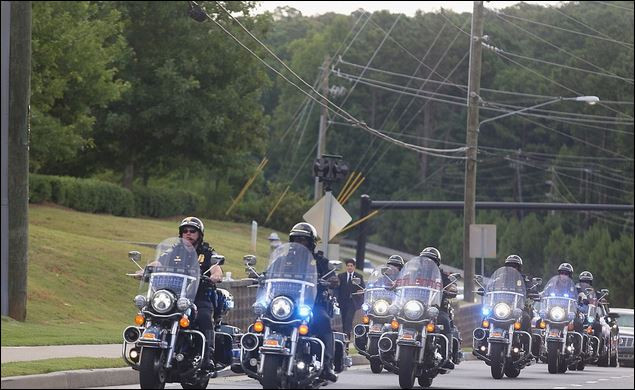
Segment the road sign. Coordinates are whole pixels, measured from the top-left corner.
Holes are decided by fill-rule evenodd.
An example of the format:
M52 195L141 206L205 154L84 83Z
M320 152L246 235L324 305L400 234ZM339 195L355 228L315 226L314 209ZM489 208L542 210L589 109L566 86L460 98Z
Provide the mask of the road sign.
M338 233L353 219L335 198L329 190L309 211L307 211L303 216L304 220L313 225L316 229L319 236L324 240L322 236L324 231L325 209L328 200L331 206L329 230L329 236L328 240L332 239Z
M469 254L470 258L496 258L496 224L470 224L470 231Z

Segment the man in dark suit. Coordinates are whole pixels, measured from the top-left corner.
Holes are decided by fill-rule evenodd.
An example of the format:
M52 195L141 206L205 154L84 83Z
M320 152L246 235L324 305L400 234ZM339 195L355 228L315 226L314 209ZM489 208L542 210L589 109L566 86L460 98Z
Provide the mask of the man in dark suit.
M352 324L355 312L360 309L363 302L363 294L352 294L359 291L365 287L362 274L355 272L355 259L351 258L346 260L346 272L340 273L338 276L340 284L337 291L338 295L337 296L341 314L342 321L343 333L347 333L349 340L351 336ZM353 284L353 278L359 278L361 282L359 285Z

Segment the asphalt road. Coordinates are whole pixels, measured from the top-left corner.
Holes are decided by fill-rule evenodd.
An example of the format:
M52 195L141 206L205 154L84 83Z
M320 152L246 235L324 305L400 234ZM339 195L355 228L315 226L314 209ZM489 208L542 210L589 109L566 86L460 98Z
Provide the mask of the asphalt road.
M476 388L489 389L496 388L559 389L634 389L634 368L607 368L592 366L587 366L583 372L568 372L564 374L549 374L545 364L535 364L522 370L520 377L513 379L505 378L498 380L492 379L489 368L482 361L464 361L451 374L441 375L434 379L431 388ZM398 379L396 375L384 371L380 374L372 374L368 365L353 367L341 374L337 383L329 384L326 388L333 389L345 389L349 388L380 389L399 388ZM228 389L258 389L262 387L257 382L244 376L235 376L231 377L219 378L210 381L209 389L223 388ZM165 388L176 389L182 388L177 384L168 384ZM115 387L132 389L140 387L137 385Z

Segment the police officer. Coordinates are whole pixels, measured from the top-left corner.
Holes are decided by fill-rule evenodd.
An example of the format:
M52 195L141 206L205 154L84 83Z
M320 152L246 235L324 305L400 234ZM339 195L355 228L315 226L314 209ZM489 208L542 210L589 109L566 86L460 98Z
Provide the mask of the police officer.
M527 275L522 273L522 268L523 262L521 257L515 254L507 256L504 266L516 269L521 275L523 282L524 282L527 295L521 318L521 329L531 335L531 319L533 315L532 306L533 298L538 294L534 286L530 285L531 281ZM528 349L528 341L525 345L525 348Z
M388 259L386 265L389 266L396 268L397 272L397 273L401 271L405 263L403 258L399 255L391 255Z
M438 324L443 325L442 333L446 336L450 344L449 349L450 356L455 356L452 349L453 349L453 327L450 316L450 311L449 298L446 291L444 289L443 297L437 320ZM420 252L420 257L425 257L434 261L439 268L442 278L442 283L444 287L450 284L449 275L440 268L441 256L439 250L433 247L426 247ZM447 360L443 368L454 369L454 362L451 360L456 360L456 358Z
M564 277L568 277L569 279L573 280L573 276L574 270L571 264L567 262L562 262L558 267L558 274ZM583 325L579 315L579 307L574 320L574 331L581 333Z
M183 219L179 226L179 237L191 243L196 250L201 271L201 279L194 303L197 307L198 312L195 321L196 326L204 334L207 343L203 368L212 372L212 377L215 377L215 365L213 361L215 342L213 319L214 310L217 302L215 288L215 283L222 281L223 272L220 266L212 266L212 256L217 254L213 248L207 242L203 242L204 230L203 222L198 217L188 217Z
M332 310L327 287L319 285L317 291L318 295L314 306L312 324L310 328L323 343L325 348L324 355L324 367L321 376L324 379L334 382L338 379L333 367L334 345L334 339L329 312L332 313ZM294 225L289 234L289 242L298 243L305 246L313 255L316 261L318 275L319 279L332 270L329 264L329 260L325 257L321 251L315 252L317 241L317 233L315 228L309 223L302 222ZM332 279L334 284L333 289L339 281L337 277L333 275Z
M586 288L593 288L593 276L591 272L587 271L584 271L580 273L578 278L579 282L576 286L578 293L578 304L581 311L586 314L588 313L588 304L597 304L597 302L593 301L596 298L588 296L586 292ZM599 320L599 315L596 309L595 317L587 319L588 322L592 324L593 331L596 336L601 337L602 333L602 327Z

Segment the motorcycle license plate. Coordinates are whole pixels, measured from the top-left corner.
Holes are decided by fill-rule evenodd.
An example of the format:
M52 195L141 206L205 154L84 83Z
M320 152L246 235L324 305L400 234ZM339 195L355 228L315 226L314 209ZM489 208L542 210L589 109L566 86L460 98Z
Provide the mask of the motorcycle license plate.
M503 337L504 331L501 329L493 329L491 333L490 337Z
M373 324L370 329L371 332L381 332L382 326L382 324Z
M549 335L549 336L554 337L560 337L560 331L558 330L550 330Z
M279 348L283 346L284 344L284 338L281 336L276 335L272 335L263 341L263 346L268 347Z
M401 339L404 340L414 340L415 338L415 332L413 331L408 330L404 330L401 336Z

